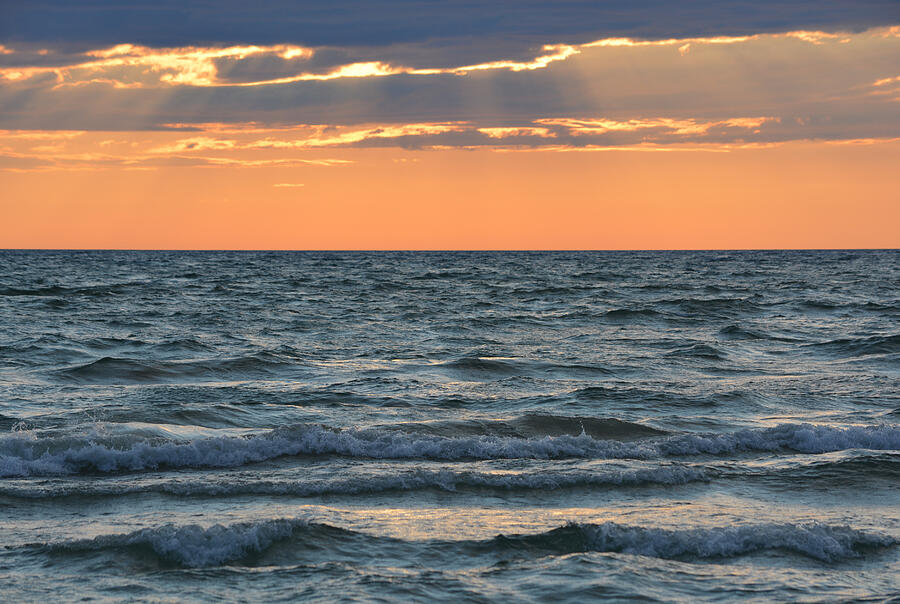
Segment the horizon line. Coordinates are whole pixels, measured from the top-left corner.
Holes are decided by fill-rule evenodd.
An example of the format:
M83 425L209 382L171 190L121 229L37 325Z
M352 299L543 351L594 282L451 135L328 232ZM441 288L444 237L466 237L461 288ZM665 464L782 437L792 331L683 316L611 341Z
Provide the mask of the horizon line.
M871 247L849 248L837 247L833 248L823 247L819 248L503 248L490 249L470 248L383 248L378 249L368 248L310 248L306 249L296 248L141 248L0 248L0 252L61 252L65 251L78 252L245 252L250 253L265 252L307 253L326 252L348 253L353 252L375 253L408 252L435 253L446 252L502 253L517 252L694 252L733 252L776 251L900 251L900 247Z

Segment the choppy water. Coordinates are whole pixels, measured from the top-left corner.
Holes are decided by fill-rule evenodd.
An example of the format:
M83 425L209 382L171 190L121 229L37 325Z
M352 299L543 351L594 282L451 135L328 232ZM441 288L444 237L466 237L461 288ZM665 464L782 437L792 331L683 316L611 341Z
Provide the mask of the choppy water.
M109 600L321 600L583 601L591 598L654 601L889 601L900 597L900 252L896 251L808 252L528 253L310 253L0 252L0 593L9 601L81 596Z

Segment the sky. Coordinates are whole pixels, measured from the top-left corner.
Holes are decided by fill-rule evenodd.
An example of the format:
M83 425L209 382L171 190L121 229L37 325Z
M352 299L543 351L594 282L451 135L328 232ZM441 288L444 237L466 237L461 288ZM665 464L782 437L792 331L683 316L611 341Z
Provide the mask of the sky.
M210 2L0 1L0 248L235 249L712 249L900 247L900 0L740 1L476 1Z

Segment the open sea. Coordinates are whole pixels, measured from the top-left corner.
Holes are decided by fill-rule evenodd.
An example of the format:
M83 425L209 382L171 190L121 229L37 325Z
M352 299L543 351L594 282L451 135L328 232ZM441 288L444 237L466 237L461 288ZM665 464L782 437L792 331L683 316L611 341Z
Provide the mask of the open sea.
M384 601L900 602L900 251L366 253L0 251L0 601Z

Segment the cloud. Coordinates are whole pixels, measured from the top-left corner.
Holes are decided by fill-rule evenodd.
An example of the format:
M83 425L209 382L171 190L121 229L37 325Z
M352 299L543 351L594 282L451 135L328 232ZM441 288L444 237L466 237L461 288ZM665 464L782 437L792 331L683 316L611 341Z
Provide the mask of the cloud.
M313 155L308 151L288 153L254 149L251 145L228 139L225 132L211 132L206 136L182 138L178 131L143 133L84 132L72 137L70 132L58 137L56 132L34 132L0 131L0 170L23 171L134 169L153 169L161 167L298 168L334 167L352 164L351 160ZM247 136L254 137L253 129L248 131Z
M19 66L0 68L0 78L12 81L28 80L44 76L52 76L56 86L76 86L94 83L107 83L118 88L139 88L164 85L208 86L220 85L217 61L227 60L238 61L259 55L271 55L286 61L301 62L314 55L311 49L289 45L277 45L266 47L253 46L203 47L188 47L155 49L131 44L119 44L108 48L89 50L80 54L80 61L75 57L68 57L58 65Z
M235 148L237 142L233 140L213 138L206 136L182 139L174 142L174 143L155 148L149 150L150 153L170 154L191 151L225 150Z
M302 82L357 78L382 77L403 74L424 76L446 74L464 75L474 71L505 70L516 72L546 68L552 62L564 60L581 51L576 47L560 44L543 46L541 54L526 60L503 59L473 64L444 67L395 65L382 61L359 61L335 65L319 71L308 71L308 61L317 53L314 49L288 45L262 46L151 48L129 44L120 44L109 48L90 50L80 54L82 61L70 56L56 65L28 64L0 68L0 80L19 82L34 80L52 83L55 88L99 84L106 84L119 89L175 86L218 87L272 86ZM235 74L241 74L240 63L249 59L257 66L260 58L268 60L268 69L255 77L234 78Z
M560 126L566 129L569 134L574 136L597 135L613 132L634 132L640 130L648 130L653 131L659 135L705 135L713 129L722 129L729 128L748 129L759 134L759 128L768 121L778 121L777 118L763 117L752 118L731 118L723 120L705 121L689 119L655 118L620 121L605 119L548 118L535 120L536 123L548 126Z
M486 135L491 138L498 139L504 139L512 137L528 137L555 138L557 135L548 128L544 127L518 126L520 127L487 127L477 128L478 132ZM535 121L540 124L540 119Z
M338 166L353 163L345 159L310 156L319 149L394 147L424 149L492 149L498 151L542 150L547 151L604 151L609 150L726 152L732 149L769 144L792 138L783 132L795 126L770 117L740 117L712 120L657 117L622 121L599 117L540 118L514 126L493 126L488 123L452 122L444 123L372 124L360 127L333 125L298 125L267 128L255 123L237 124L194 124L190 131L201 131L199 135L184 137L181 128L149 133L129 133L89 132L52 138L41 136L54 133L33 132L29 138L16 131L0 132L0 169L71 170L90 170L115 168L146 169L161 167L229 167L250 168ZM288 187L290 183L280 183L272 186Z
M169 130L181 134L157 144L157 154L222 153L239 150L297 150L345 146L450 147L513 147L522 146L603 147L646 144L764 144L799 139L862 139L900 136L895 102L900 93L900 28L882 28L859 33L802 32L646 40L610 37L577 45L543 44L526 57L432 67L420 57L407 65L376 60L329 65L333 62L375 57L336 50L288 45L158 48L123 45L81 52L82 61L59 66L35 66L35 81L19 78L0 84L0 127L19 130L112 131ZM120 88L102 82L119 81ZM29 69L22 65L4 70Z
M407 64L397 64L384 59L371 60L369 55L356 56L347 49L337 54L327 48L323 54L331 54L331 60L311 62L319 53L317 49L292 45L152 48L130 44L120 44L107 48L87 50L79 55L63 57L55 64L46 64L47 51L39 55L26 56L7 67L0 66L0 81L51 84L55 88L105 84L119 89L179 86L198 87L243 87L284 85L307 82L409 75L419 76L462 75L485 71L523 72L545 69L553 63L564 61L589 49L608 48L677 47L680 55L685 56L693 45L731 45L760 39L757 34L745 36L722 36L647 40L627 38L604 38L576 45L562 44L545 44L528 58L497 58L479 63L430 65L417 58L414 48L408 48ZM832 42L848 43L851 39L845 35L816 31L793 31L769 37L792 38L816 45Z
M795 0L791 2L760 0L750 3L739 0L676 2L660 0L573 0L551 3L540 0L486 3L473 0L447 0L425 3L408 0L349 0L331 4L307 1L277 0L254 4L251 10L240 0L220 0L216 2L184 2L180 0L157 0L153 3L106 0L78 3L65 0L35 0L5 3L0 28L0 42L6 46L37 45L83 49L111 46L126 41L149 47L178 47L204 43L211 46L293 44L301 46L381 46L423 43L459 48L480 40L517 40L522 48L534 47L550 37L571 45L608 37L655 38L682 38L808 30L855 30L900 22L897 5L893 0Z
M66 131L62 130L44 131L32 131L26 130L22 131L10 130L0 130L0 138L5 139L40 140L49 140L54 141L71 139L85 134L85 131Z
M0 131L0 171L25 172L121 170L152 170L160 168L223 168L260 169L341 167L355 162L343 156L321 157L321 148L340 149L383 147L429 150L478 149L500 152L549 152L554 153L627 151L631 152L724 153L742 149L761 149L804 138L803 133L812 125L806 120L787 120L770 117L738 117L719 119L652 117L621 120L596 116L538 118L515 126L493 126L488 122L421 123L407 124L371 124L359 127L335 125L282 125L268 128L257 123L172 124L169 130L146 132L82 132ZM900 136L886 137L882 131L879 136L824 139L830 144L873 145L900 140ZM274 188L302 187L304 183L276 182ZM185 132L202 134L184 137Z

